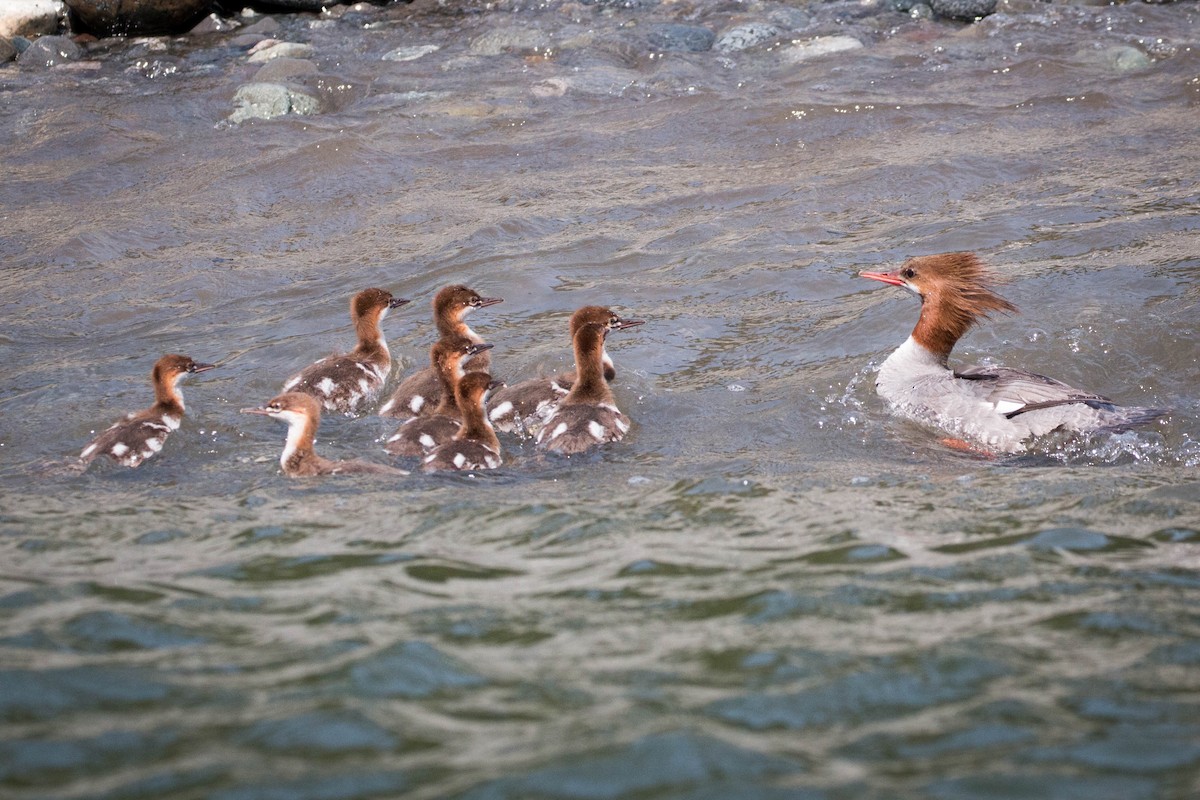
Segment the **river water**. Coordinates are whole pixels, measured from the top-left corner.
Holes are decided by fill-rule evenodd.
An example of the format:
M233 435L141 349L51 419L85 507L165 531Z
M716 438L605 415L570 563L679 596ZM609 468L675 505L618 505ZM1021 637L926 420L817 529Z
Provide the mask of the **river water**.
M81 63L52 69L0 68L0 360L0 795L15 798L791 798L1191 798L1200 795L1200 400L1200 182L1200 12L1196 5L1016 5L975 25L928 21L861 4L541 4L454 15L432 4L280 18L279 38L312 45L316 73L300 77L322 113L229 124L235 90L259 69L227 35L93 44ZM453 281L505 299L471 319L494 346L495 374L513 380L567 365L566 316L583 303L605 303L648 324L610 336L618 402L636 424L626 441L592 457L545 460L516 438L504 438L507 464L493 475L289 481L277 472L282 427L236 410L268 400L291 371L350 342L347 297L374 284L415 300L384 321L400 376L428 359L431 295ZM916 321L915 299L855 275L916 254L977 250L1023 313L991 320L961 342L954 362L1021 365L1130 403L1173 408L1158 425L996 460L946 449L934 433L891 418L873 391L873 372ZM185 384L189 415L158 457L133 471L101 463L79 476L52 469L122 412L149 405L148 370L164 351L221 364ZM744 51L657 51L648 38L663 21L725 30L744 21L779 25L776 40ZM394 425L377 418L325 418L318 450L385 461L379 441ZM864 47L801 61L792 41L851 35ZM440 49L404 62L383 55L420 46Z

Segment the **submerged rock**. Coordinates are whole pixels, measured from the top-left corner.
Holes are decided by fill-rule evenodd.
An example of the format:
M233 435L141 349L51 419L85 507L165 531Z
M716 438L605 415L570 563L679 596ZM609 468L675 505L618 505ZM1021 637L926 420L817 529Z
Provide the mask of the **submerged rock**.
M440 46L431 44L429 45L418 45L402 47L392 50L382 56L383 60L402 62L415 60L434 52L440 49Z
M309 115L317 113L319 109L319 101L315 98L284 85L275 83L258 82L244 85L240 87L234 97L234 101L238 106L228 118L229 122L236 124L253 119L267 120L288 114Z
M48 68L76 60L80 57L82 51L70 38L63 36L42 36L37 39L18 56L18 64L23 67L38 68Z
M972 21L989 15L995 12L997 0L930 0L929 4L936 15L946 18L967 21Z
M486 56L496 56L508 53L529 53L549 47L551 40L538 30L514 26L493 30L479 36L470 42L469 50L472 54Z
M790 45L780 51L782 57L786 62L795 63L812 58L833 53L859 49L863 48L863 43L851 36L818 36L810 40Z
M650 44L654 49L662 51L682 51L699 52L711 50L715 39L715 34L706 27L678 24L663 24L655 27L650 33L648 38Z
M34 36L54 34L58 30L60 20L66 12L62 0L3 0L0 4L0 39L8 39L15 36Z
M251 48L248 59L249 63L263 63L278 58L306 58L312 56L315 52L314 48L308 44L289 42L284 42L273 39L266 39Z
M720 52L734 52L748 49L781 36L782 32L777 26L767 23L753 22L736 26L725 31L717 38L713 48Z
M181 33L189 30L215 9L213 0L119 0L65 0L73 18L87 31L100 35L148 35Z

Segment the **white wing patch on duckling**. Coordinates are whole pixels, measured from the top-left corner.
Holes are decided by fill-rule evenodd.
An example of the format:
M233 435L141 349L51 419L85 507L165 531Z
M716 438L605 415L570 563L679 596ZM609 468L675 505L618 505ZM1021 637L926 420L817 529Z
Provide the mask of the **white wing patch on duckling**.
M599 442L604 442L607 437L607 432L603 425L594 420L590 420L587 425L589 433Z
M327 397L333 393L336 387L334 382L330 377L325 377L313 386Z

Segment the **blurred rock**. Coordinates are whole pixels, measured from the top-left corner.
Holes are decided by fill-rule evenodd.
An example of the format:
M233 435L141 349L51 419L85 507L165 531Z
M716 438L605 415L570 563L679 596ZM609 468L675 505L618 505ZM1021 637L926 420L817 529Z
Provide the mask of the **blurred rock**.
M300 78L318 74L318 68L313 62L303 59L289 58L285 57L272 60L265 64L254 76L254 81L261 83L281 83L294 78Z
M111 0L66 0L74 22L87 31L103 36L122 35L149 35L182 33L188 31L213 10L214 0L122 0L116 3Z
M70 38L63 36L42 36L37 39L18 56L18 64L23 67L34 68L47 68L78 59L82 51Z
M260 0L251 4L260 10L289 11L300 11L319 12L327 7L339 5L342 0Z
M384 60L401 62L415 60L436 51L441 48L437 45L414 45L395 49L383 55L382 58Z
M825 36L814 38L808 41L791 45L780 50L781 57L785 62L795 63L823 55L863 48L863 44L858 40L849 36Z
M218 33L231 31L236 29L240 26L237 21L223 17L215 13L212 13L205 17L189 31L189 35L199 35L211 33Z
M278 58L306 58L311 56L316 52L311 45L301 43L283 42L273 39L267 39L252 47L248 59L249 63L263 63Z
M233 98L237 107L228 118L229 122L236 124L253 119L267 120L288 114L309 115L317 113L319 109L319 103L316 98L280 84L272 83L250 83L239 88Z
M782 34L781 29L769 23L752 22L736 26L721 33L712 48L720 52L732 52L745 50L766 42L774 40Z
M527 28L513 26L490 31L474 39L469 46L470 52L476 55L495 56L507 53L526 54L550 47L550 40L539 31Z
M3 0L0 4L0 38L7 39L17 36L35 36L53 34L58 31L60 20L65 14L65 8L61 0Z
M970 21L987 16L995 12L997 0L930 0L930 4L935 14L941 17L966 21Z
M0 63L6 63L13 60L17 57L17 49L7 37L0 37Z
M715 39L715 34L709 29L699 26L676 24L663 24L657 26L650 32L648 40L652 48L659 51L682 51L699 52L711 50Z

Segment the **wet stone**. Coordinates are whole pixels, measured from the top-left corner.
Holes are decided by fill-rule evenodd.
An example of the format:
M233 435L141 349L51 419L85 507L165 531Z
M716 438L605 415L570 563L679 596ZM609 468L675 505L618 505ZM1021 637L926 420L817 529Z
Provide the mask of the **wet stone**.
M3 0L0 4L0 40L15 36L33 36L54 34L58 29L59 19L64 12L61 0Z
M82 51L70 38L63 36L44 36L39 38L20 54L18 60L19 66L34 68L47 68L78 59Z
M996 0L931 0L930 4L935 14L941 17L966 21L970 21L987 16L995 12Z
M276 34L281 28L279 22L270 16L264 16L263 18L245 27L242 34L256 34L264 36L270 36Z
M116 4L110 0L66 0L67 5L73 13L74 18L87 30L98 35L150 35L182 33L190 29L212 10L214 0L124 0Z
M315 50L311 45L291 42L278 42L272 39L268 39L251 49L251 54L247 60L251 63L262 63L279 58L306 58L314 55Z
M251 83L240 87L234 97L234 101L237 107L227 120L236 124L252 119L260 119L267 120L288 114L311 115L319 111L319 103L315 98L278 83Z
M0 63L5 63L16 59L17 55L17 49L9 39L4 37L0 37Z
M495 56L511 53L529 53L548 47L550 43L548 38L539 31L523 28L510 27L490 31L474 39L469 46L470 52L476 55Z
M414 46L401 47L388 52L382 56L382 60L401 62L415 60L441 49L438 45L418 45Z
M655 27L648 36L649 45L656 50L663 51L676 51L703 52L711 49L715 39L715 34L706 27L678 24L664 24Z
M735 52L745 50L773 40L782 35L781 29L769 23L753 22L736 26L723 32L716 40L713 49L722 52Z
M823 36L789 46L780 51L781 57L785 62L796 63L813 58L834 53L849 51L864 48L862 42L850 36Z
M285 57L268 61L254 76L255 82L269 83L280 83L296 78L300 78L318 74L318 68L313 62L303 59L289 58Z

